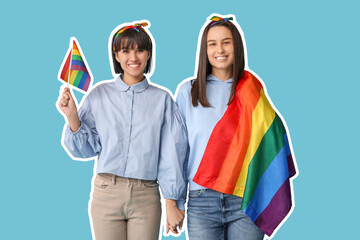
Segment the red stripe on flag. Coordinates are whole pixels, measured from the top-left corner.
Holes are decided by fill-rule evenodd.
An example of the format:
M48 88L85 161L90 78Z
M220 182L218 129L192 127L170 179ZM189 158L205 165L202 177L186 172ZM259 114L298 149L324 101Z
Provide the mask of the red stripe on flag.
M260 97L260 91L262 87L259 81L247 71L244 71L243 75L239 81L233 102L229 106L221 120L215 126L211 135L201 162L193 181L202 186L216 190L228 194L233 194L242 165L246 154L251 135L252 117L252 113ZM234 147L239 148L235 156L228 156L230 147ZM236 136L237 146L231 146ZM256 88L249 88L254 85ZM247 106L242 104L247 102Z
M75 49L79 51L78 47L77 46L75 41L73 41L73 49Z
M229 194L233 194L241 171L242 171L243 164L247 153L251 138L252 128L252 118L253 112L257 105L262 94L260 94L262 87L258 80L248 72L247 78L241 90L237 90L238 99L238 107L241 112L241 114L237 128L226 158L223 162L220 173L214 186L215 190ZM229 109L229 111L238 111L233 109ZM223 128L227 128L225 124Z
M71 55L71 51L70 51L66 61L61 72L60 78L64 80L66 82L68 82L69 67L70 65Z

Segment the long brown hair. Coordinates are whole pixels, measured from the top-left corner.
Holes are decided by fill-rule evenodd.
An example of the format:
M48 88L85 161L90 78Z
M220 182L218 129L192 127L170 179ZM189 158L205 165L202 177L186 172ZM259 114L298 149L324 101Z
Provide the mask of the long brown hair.
M212 67L208 60L207 51L207 37L210 27L210 22L204 30L202 36L200 47L197 78L193 81L191 89L192 103L194 107L198 106L199 101L203 107L211 107L206 95L206 82L207 76L212 72ZM233 77L232 75L233 82L232 83L231 92L228 104L230 104L233 100L238 82L243 73L245 66L244 48L241 36L238 30L234 24L230 22L221 22L214 25L214 26L223 26L228 28L231 32L233 38L234 48Z

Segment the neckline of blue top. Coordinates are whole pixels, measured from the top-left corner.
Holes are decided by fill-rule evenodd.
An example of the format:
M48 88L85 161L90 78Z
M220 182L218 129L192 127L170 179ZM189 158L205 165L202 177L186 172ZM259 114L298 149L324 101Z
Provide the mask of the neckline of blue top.
M120 74L117 79L116 78L115 84L119 89L121 91L127 91L131 89L138 93L139 93L147 89L149 85L148 80L146 77L140 82L136 84L129 86L122 80L122 74Z
M209 74L207 78L207 81L212 81L224 83L232 83L233 81L233 79L231 78L225 81L220 80L220 79L215 76L211 74Z

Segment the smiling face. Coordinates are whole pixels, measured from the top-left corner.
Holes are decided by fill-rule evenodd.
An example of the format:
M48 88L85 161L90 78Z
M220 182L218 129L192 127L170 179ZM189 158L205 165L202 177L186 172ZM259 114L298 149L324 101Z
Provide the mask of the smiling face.
M213 26L209 31L207 35L207 54L209 62L212 67L212 74L216 76L218 73L223 72L220 74L224 74L232 76L232 69L234 61L234 49L233 38L231 32L228 27L222 26Z
M120 51L116 52L115 57L116 59L120 64L124 72L124 78L128 78L129 77L135 79L143 79L143 76L144 70L147 64L148 59L150 58L150 54L147 50L139 49L137 45L135 45L131 48L122 47ZM123 45L126 46L126 44Z

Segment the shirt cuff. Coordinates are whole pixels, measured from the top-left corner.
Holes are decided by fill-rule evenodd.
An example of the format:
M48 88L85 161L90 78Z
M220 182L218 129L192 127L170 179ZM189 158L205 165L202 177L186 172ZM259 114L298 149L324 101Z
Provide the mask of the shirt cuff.
M77 134L82 128L83 125L80 121L80 125L78 129L76 130L78 131L73 132L70 127L68 123L67 125L67 132L69 132L71 134Z
M179 210L185 210L185 200L179 199L181 200L176 200L176 203Z

